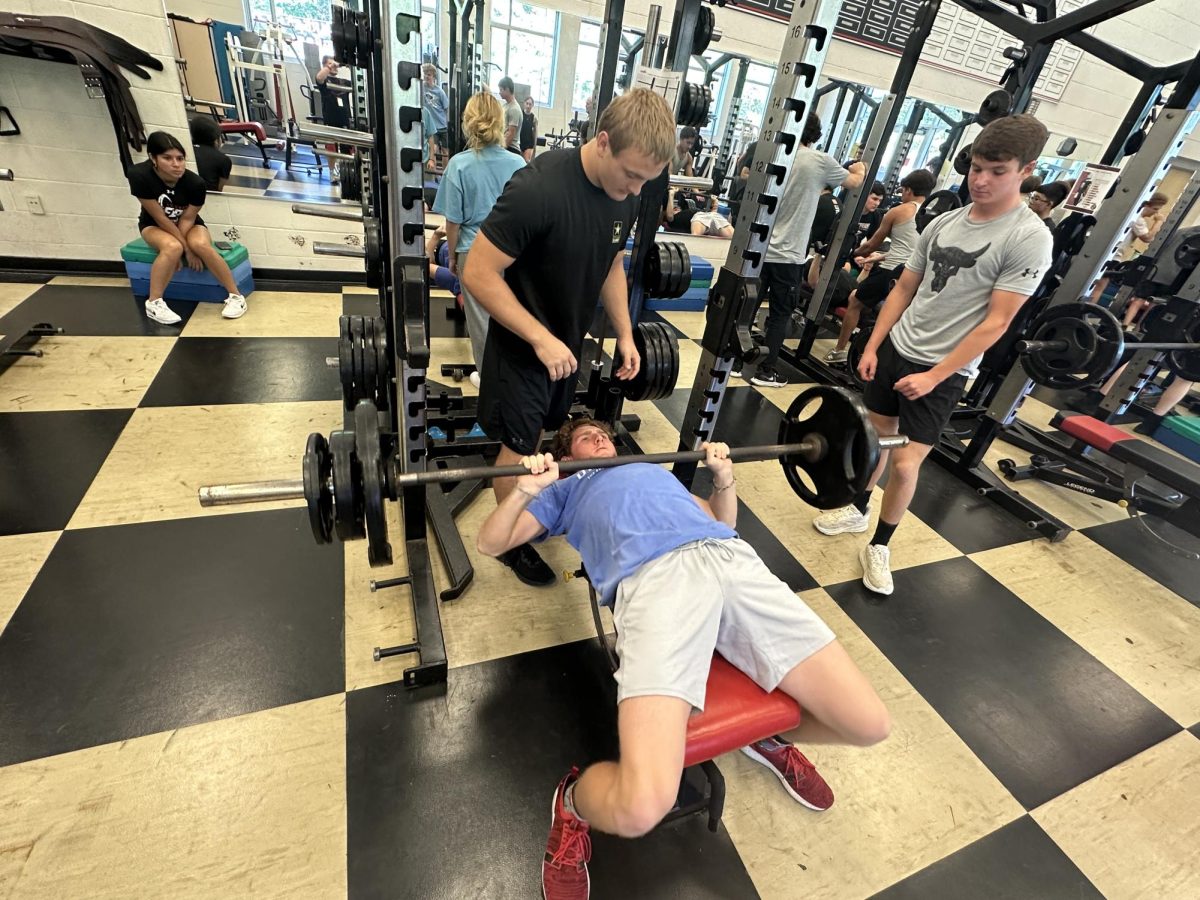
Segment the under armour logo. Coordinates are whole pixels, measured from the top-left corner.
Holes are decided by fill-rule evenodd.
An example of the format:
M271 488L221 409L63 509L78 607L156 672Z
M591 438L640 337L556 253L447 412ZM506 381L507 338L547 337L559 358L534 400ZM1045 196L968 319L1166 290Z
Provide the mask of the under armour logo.
M1034 277L1038 275L1039 270L1035 268L1025 268L1021 274L1021 277Z

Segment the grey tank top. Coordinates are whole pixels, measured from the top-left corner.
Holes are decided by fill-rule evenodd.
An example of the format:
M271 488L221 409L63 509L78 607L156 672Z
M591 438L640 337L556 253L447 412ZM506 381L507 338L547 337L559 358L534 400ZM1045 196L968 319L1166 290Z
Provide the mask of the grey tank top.
M907 263L915 246L918 235L914 214L908 221L894 225L889 232L890 246L887 254L882 264L884 268L893 269ZM915 200L909 202L915 204Z

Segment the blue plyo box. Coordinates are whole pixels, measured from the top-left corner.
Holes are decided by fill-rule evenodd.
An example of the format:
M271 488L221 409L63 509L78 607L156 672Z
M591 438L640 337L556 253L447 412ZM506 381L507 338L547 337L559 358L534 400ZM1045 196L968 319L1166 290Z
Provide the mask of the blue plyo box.
M173 276L164 293L164 299L171 300L222 302L228 293L207 269L197 272L186 267ZM149 295L150 264L137 262L126 262L126 269L134 296L145 300ZM247 296L255 290L251 265L248 259L233 268L232 273L241 294Z

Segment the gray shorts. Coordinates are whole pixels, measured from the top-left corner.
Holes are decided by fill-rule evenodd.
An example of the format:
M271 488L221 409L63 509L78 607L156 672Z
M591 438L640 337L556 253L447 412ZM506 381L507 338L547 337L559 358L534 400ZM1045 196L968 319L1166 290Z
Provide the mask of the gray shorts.
M781 580L772 574L746 541L709 539L688 543L642 566L618 585L615 605L618 699L650 695L679 697L700 710L704 707L706 684L714 649L766 691L773 691L792 668L835 639L832 630Z

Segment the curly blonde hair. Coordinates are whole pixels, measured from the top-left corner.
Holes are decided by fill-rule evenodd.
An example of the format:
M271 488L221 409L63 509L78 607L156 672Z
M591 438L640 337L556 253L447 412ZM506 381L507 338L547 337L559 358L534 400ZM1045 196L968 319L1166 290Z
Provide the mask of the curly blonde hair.
M478 150L491 145L500 143L505 133L504 110L493 94L485 90L474 95L468 100L463 113L462 124L468 148Z

